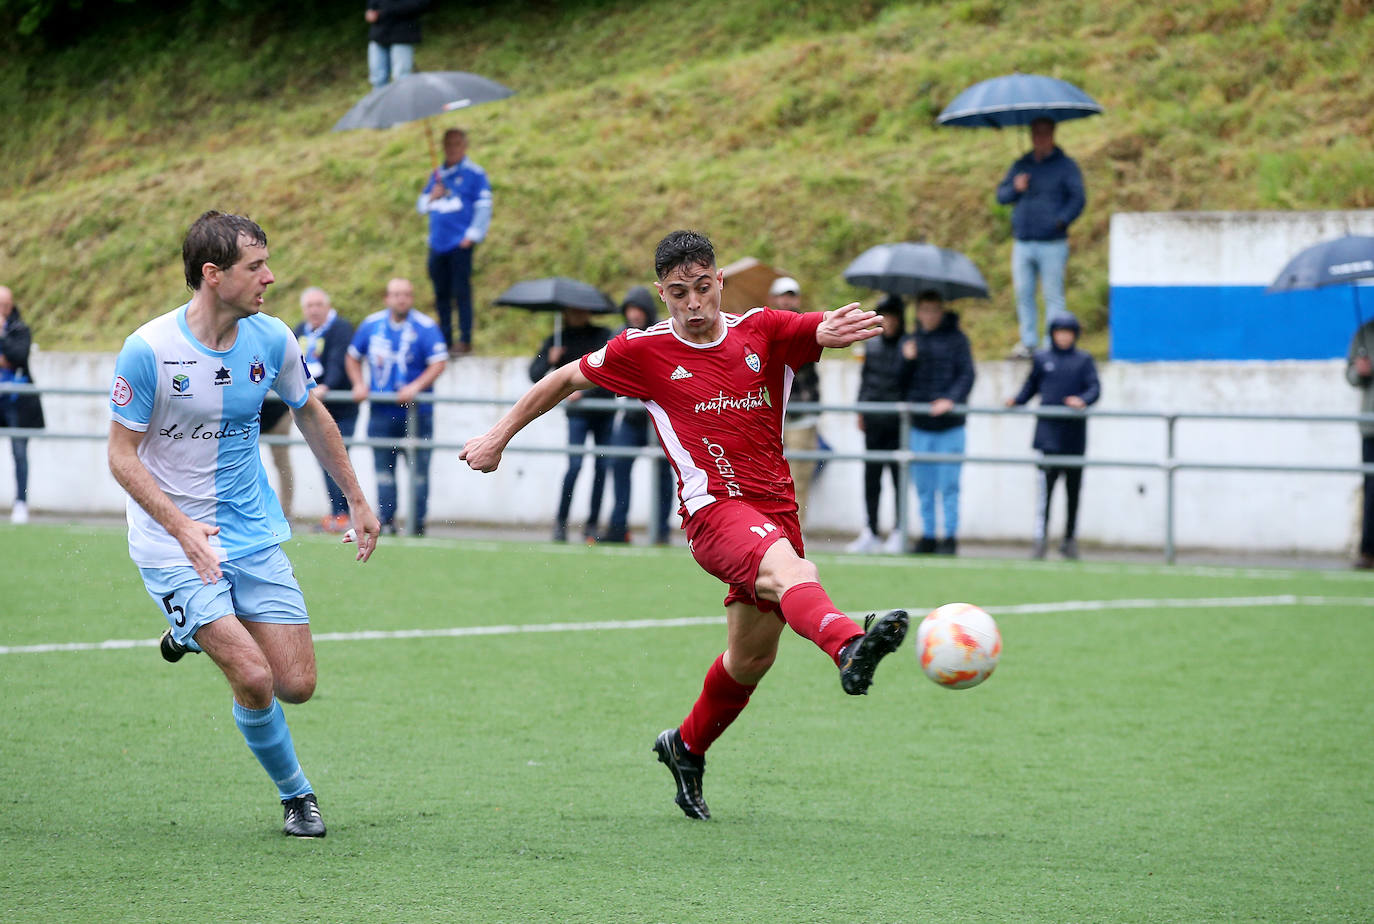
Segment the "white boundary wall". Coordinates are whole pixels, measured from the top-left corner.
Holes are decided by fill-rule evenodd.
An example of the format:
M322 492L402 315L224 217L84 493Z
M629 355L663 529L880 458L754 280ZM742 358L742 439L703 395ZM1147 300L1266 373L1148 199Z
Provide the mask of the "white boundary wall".
M1186 472L1177 474L1176 541L1179 546L1278 551L1335 552L1349 550L1356 525L1360 476ZM1103 409L1212 412L1357 413L1357 392L1345 383L1341 361L1316 362L1102 364ZM452 450L435 453L431 473L431 515L433 519L496 524L551 524L566 461L561 455L507 455L498 474L480 475L469 471ZM1335 464L1359 464L1359 441L1355 425L1189 421L1177 426L1177 455L1185 460ZM1086 471L1079 534L1084 543L1159 548L1164 536L1164 477L1158 471L1091 468ZM34 439L30 443L30 506L40 512L81 514L122 512L125 498L106 468L104 443ZM1026 541L1033 518L1034 473L1030 467L975 464L964 468L961 509L963 539ZM815 482L804 525L811 530L857 532L863 523L862 469L859 462L835 462ZM439 394L515 401L529 386L526 358L473 358L454 361L436 386ZM1089 424L1089 456L1100 459L1162 460L1166 430L1160 421L1098 419ZM108 388L114 355L34 352L34 373L43 386ZM1028 455L1033 421L1029 417L971 416L967 451L976 455ZM49 428L102 434L108 431L107 402L93 397L45 396ZM327 507L320 470L304 446L293 448L296 517L318 518ZM974 406L998 405L1022 383L1023 363L982 362L971 401ZM486 429L502 409L441 405L436 418L438 438L456 441ZM857 393L860 362L833 352L821 364L823 398L831 402L851 401ZM820 432L836 450L862 451L862 437L851 414L825 414ZM555 410L517 437L516 444L556 446L566 440L563 416ZM649 466L636 464L631 524L643 524L647 515ZM573 503L574 531L585 515L592 472L586 460ZM0 449L0 505L9 506L14 490L10 452ZM351 453L369 496L376 497L370 453L357 446ZM1050 523L1054 535L1062 524L1062 488ZM882 512L884 526L892 520L891 497L885 485ZM603 518L609 515L612 491L608 478ZM919 521L912 498L912 530ZM277 477L264 448L268 472Z

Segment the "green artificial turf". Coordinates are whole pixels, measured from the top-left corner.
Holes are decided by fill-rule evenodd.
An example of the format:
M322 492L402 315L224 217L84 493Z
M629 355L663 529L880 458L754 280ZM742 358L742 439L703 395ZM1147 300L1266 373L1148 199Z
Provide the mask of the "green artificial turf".
M714 819L692 823L673 805L671 779L649 750L656 733L682 720L725 636L721 623L615 628L614 623L719 617L722 588L681 549L624 549L434 540L386 542L366 566L328 539L306 536L287 545L311 608L321 682L311 703L285 708L330 830L322 842L284 839L274 790L235 730L226 683L204 656L165 665L152 643L165 624L126 556L120 529L0 525L0 723L0 921L635 921L1366 921L1374 914L1374 740L1374 580L1359 574L994 561L816 557L832 597L849 612L967 600L995 613L1006 645L998 672L980 688L952 693L925 681L907 649L883 664L869 697L846 698L826 657L788 632L777 663L740 719L710 752L705 789ZM143 640L138 646L89 647L108 640Z

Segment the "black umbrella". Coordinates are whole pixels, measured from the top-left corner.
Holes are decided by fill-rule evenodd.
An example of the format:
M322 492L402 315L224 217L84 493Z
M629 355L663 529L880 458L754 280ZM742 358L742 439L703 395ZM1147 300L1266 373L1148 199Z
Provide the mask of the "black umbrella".
M844 271L844 279L854 285L901 295L917 295L924 291L935 290L946 300L968 297L988 297L987 283L971 260L959 252L924 243L900 242L879 245L871 248L852 261Z
M617 310L613 301L596 287L578 280L560 276L523 281L512 285L494 300L494 304L534 311L556 311L554 327L554 345L561 345L562 318L561 311L568 308L585 310L596 314L613 313Z
M410 73L372 91L355 105L333 127L334 132L367 128L380 129L510 97L515 91L501 84L476 74L453 71ZM431 159L437 169L439 161L431 127L426 121L425 126Z
M937 117L937 124L966 127L1004 127L1028 125L1035 120L1045 118L1058 122L1100 114L1103 108L1085 92L1069 82L1042 75L1014 73L978 83L961 92Z
M1374 278L1374 237L1349 235L1344 237L1319 243L1305 249L1292 258L1265 292L1272 294L1354 282L1366 278ZM1358 285L1351 285L1358 328L1363 324Z

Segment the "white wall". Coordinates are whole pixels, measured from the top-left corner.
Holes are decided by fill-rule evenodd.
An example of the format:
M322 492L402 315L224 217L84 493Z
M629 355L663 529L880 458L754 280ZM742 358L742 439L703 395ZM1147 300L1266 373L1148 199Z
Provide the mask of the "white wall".
M1176 540L1180 546L1333 552L1349 548L1360 476L1183 472L1177 476ZM1272 363L1119 363L1102 365L1103 409L1356 414L1356 392L1345 383L1340 361ZM562 456L508 454L498 474L478 475L457 460L457 450L436 451L431 472L431 515L434 519L497 524L546 524L552 521L565 462ZM1359 443L1355 424L1184 422L1177 429L1177 454L1186 460L1342 464L1359 464ZM1163 475L1155 471L1091 468L1086 473L1079 534L1084 542L1159 547L1164 531ZM30 505L39 512L111 513L123 510L124 496L106 469L104 443L37 439L30 442ZM964 467L961 535L967 539L1025 540L1032 522L1033 472L1026 466L976 464ZM805 520L808 529L857 532L863 522L862 470L859 462L834 462L817 478ZM528 388L527 360L476 358L453 362L436 387L440 395L495 398L508 405ZM1089 429L1089 456L1098 459L1161 460L1164 455L1164 425L1150 420L1094 420ZM35 352L33 372L42 385L107 389L113 371L113 355ZM1032 419L977 416L970 418L968 452L979 455L1029 456ZM49 429L102 435L108 431L107 400L95 397L46 396ZM320 517L326 508L322 476L304 446L293 448L297 517ZM451 406L438 409L438 438L456 443L489 427L503 408ZM995 406L1019 387L1023 364L981 363L971 404ZM823 399L841 403L857 394L860 362L840 353L821 362ZM851 415L825 414L820 431L837 450L862 451L862 438ZM566 438L562 415L555 412L531 425L514 444L556 446ZM642 524L647 516L649 466L635 465L632 524ZM376 496L369 449L358 447L351 453L369 496ZM585 516L590 482L590 460L583 468L573 506L574 524ZM0 505L14 497L10 454L0 450ZM1062 522L1062 489L1051 528ZM891 499L884 494L883 521L891 519ZM608 483L603 518L609 515L611 491Z

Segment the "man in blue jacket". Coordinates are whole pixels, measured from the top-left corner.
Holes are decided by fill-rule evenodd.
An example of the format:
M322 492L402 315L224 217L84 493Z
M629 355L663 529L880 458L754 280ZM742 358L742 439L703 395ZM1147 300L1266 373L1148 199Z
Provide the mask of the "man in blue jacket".
M1030 124L1032 149L1012 164L996 191L999 203L1014 204L1012 216L1012 270L1021 338L1011 358L1028 359L1041 342L1035 293L1038 278L1044 299L1046 322L1066 311L1064 278L1069 249L1067 237L1069 225L1082 213L1086 200L1082 176L1077 163L1054 144L1055 123L1049 119L1038 119Z
M1065 313L1050 320L1051 347L1034 353L1030 373L1019 393L1006 401L1007 407L1024 405L1038 392L1042 406L1061 406L1080 410L1096 402L1100 396L1100 384L1094 361L1090 354L1075 347L1081 329L1073 314ZM1032 556L1040 560L1046 556L1049 506L1055 484L1062 473L1067 495L1066 525L1060 551L1065 558L1077 560L1076 523L1082 477L1082 465L1043 464L1038 467L1039 483ZM1039 417L1034 431L1033 448L1048 456L1083 456L1086 448L1086 419L1081 417Z
M910 403L929 404L929 412L912 415L908 448L915 453L963 455L966 448L965 416L952 412L956 406L967 402L976 374L969 340L959 327L959 315L947 310L939 292L923 291L916 298L917 330L902 342L904 399ZM916 554L957 554L961 462L957 461L911 462L910 473L916 489L923 531L914 548ZM937 540L937 494L944 518L944 537Z
M485 171L466 157L468 142L466 131L452 127L442 136L446 162L431 174L417 202L417 210L429 218L429 247L428 270L434 289L438 325L452 357L471 352L472 320L471 275L474 249L486 236L492 216L492 191ZM455 301L459 318L459 340L453 340L452 312Z

